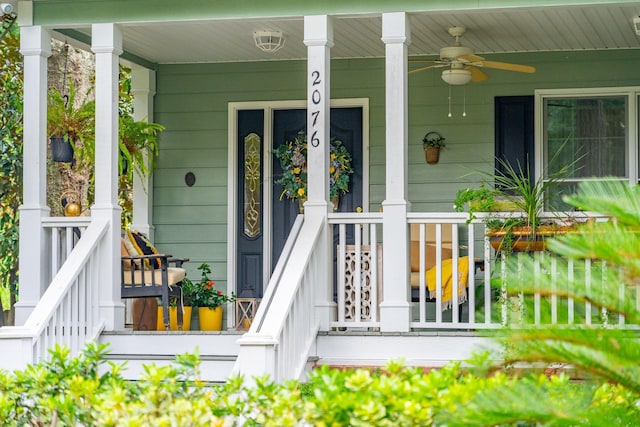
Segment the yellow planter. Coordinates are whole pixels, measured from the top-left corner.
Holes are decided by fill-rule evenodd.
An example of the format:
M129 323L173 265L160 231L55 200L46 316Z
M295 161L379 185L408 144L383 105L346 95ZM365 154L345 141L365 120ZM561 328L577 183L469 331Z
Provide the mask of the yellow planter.
M198 308L198 312L200 328L201 331L220 331L222 328L222 322L223 308L224 307L220 306L215 308L201 307Z
M185 331L191 330L190 329L192 306L185 306L183 314L183 321L182 330ZM170 325L170 330L175 331L179 330L177 323L177 307L169 307ZM158 309L157 326L157 330L162 331L166 330L163 321L163 308L161 305Z

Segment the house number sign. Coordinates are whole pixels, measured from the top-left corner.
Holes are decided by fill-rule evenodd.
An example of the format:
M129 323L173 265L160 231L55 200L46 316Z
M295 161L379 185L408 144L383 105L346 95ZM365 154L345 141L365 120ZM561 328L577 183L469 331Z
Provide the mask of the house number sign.
M311 114L313 118L311 129L311 145L314 147L319 147L320 141L317 135L319 131L317 125L318 119L321 113L321 109L319 106L322 96L321 97L320 86L322 81L320 71L315 70L311 73L312 77L312 85L313 91L311 96L311 100L314 108L318 108L312 110Z

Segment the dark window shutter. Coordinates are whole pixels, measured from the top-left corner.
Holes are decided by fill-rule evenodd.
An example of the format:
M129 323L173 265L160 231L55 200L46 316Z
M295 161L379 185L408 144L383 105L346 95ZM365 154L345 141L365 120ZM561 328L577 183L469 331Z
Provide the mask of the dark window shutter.
M524 171L529 170L531 175L528 179L533 183L534 175L534 95L527 96L501 96L495 97L495 153L496 159L503 159L518 171L518 163ZM496 160L495 165L496 173L504 172L504 167Z

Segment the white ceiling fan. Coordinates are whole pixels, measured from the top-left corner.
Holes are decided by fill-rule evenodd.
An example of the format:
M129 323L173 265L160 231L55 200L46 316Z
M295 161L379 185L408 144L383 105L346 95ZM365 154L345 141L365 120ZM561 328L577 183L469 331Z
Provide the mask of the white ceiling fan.
M462 45L460 41L461 36L466 32L466 28L458 26L448 28L449 34L456 39L454 46L445 47L440 50L440 59L434 60L410 60L410 62L421 63L430 63L434 64L409 71L409 74L412 74L435 68L441 68L445 67L448 69L442 71L442 79L450 85L462 85L472 82L476 82L483 81L488 79L488 75L480 69L480 67L527 73L535 73L535 67L509 63L491 61L487 61L482 57L475 55L473 49Z

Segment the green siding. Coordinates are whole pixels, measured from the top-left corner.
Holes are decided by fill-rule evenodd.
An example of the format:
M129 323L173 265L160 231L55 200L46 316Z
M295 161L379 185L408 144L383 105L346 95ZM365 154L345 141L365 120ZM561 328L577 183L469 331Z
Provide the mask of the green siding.
M306 93L305 81L306 67L305 61L223 64L159 65L154 119L168 128L161 136L161 148L154 180L154 221L158 246L170 253L191 258L188 268L190 277L197 277L195 267L201 262L211 262L216 280L225 285L226 271L226 251L228 102L305 99ZM611 51L560 52L492 55L487 59L534 65L539 70L533 75L486 69L489 81L451 88L453 118L447 117L448 86L441 80L438 69L409 76L409 197L414 211L451 211L456 189L476 184L481 178L473 172L492 170L494 150L494 96L533 94L536 89L640 85L640 49ZM370 210L377 211L384 197L385 153L384 60L379 59L332 60L331 89L333 98L370 98ZM422 135L431 130L439 131L448 141L437 165L426 165L421 144ZM184 176L189 170L196 174L196 185L190 188L184 184ZM463 97L466 97L466 118L461 117Z

